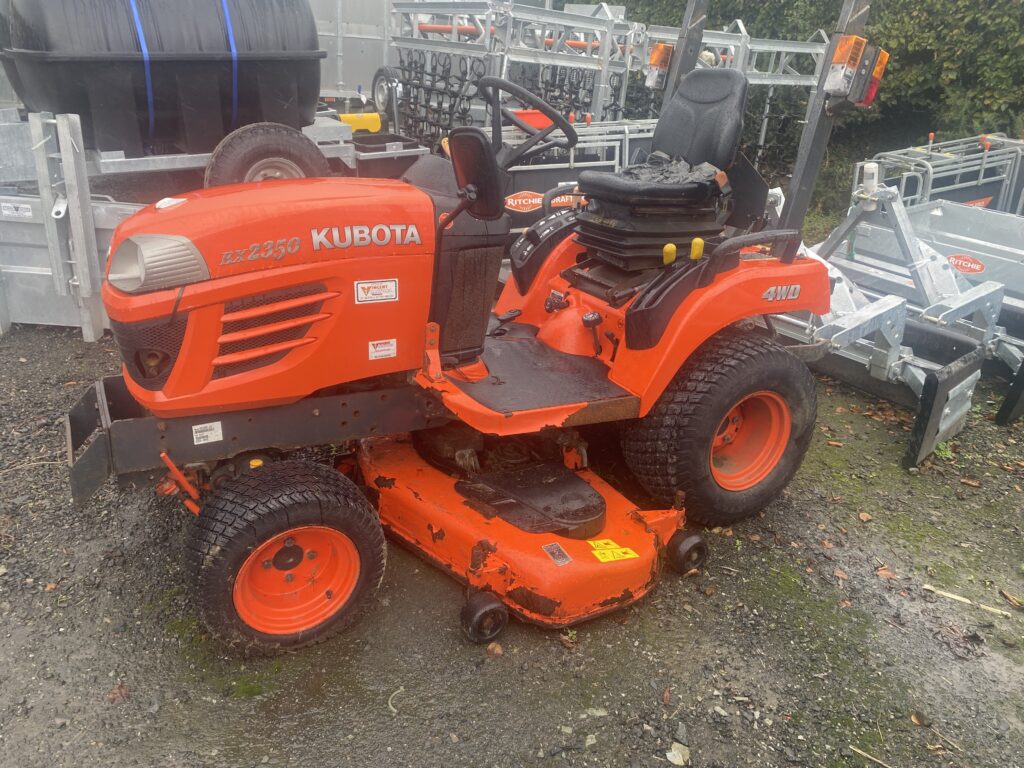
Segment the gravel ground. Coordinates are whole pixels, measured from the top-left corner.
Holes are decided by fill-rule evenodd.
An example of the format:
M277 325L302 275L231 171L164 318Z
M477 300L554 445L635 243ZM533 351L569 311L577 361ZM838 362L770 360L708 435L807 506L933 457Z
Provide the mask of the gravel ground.
M255 765L664 766L685 758L704 768L750 766L1024 766L1024 617L999 594L1024 595L1024 430L992 424L995 392L982 392L968 429L916 475L899 469L908 416L832 382L820 382L819 432L802 471L784 497L757 520L709 533L711 556L706 573L687 580L668 573L653 595L632 608L561 634L514 623L502 638L500 656L463 642L456 622L462 594L455 583L393 545L378 605L350 632L312 650L270 660L246 661L227 656L202 634L186 585L182 549L189 518L174 503L107 487L82 510L71 507L63 460L62 414L91 380L117 369L112 343L84 344L72 330L19 328L0 341L0 483L0 766L251 766ZM1010 612L1009 618L926 592L925 583Z

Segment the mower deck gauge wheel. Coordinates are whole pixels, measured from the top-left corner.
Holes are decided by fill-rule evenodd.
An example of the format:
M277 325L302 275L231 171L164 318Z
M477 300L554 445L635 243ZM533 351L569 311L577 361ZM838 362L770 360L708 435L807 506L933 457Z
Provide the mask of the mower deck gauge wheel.
M509 616L506 606L493 594L489 592L476 592L469 596L461 612L461 623L464 634L471 642L479 644L489 643L497 638L507 626Z
M670 538L666 548L666 555L670 565L679 573L685 575L696 569L702 569L707 558L708 552L707 544L704 538L698 534L687 534L683 531L678 531Z

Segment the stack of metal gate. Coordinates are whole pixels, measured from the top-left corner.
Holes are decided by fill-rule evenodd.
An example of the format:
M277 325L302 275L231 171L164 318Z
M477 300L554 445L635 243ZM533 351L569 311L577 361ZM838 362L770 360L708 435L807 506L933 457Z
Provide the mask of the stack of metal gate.
M664 88L646 88L645 81L655 46L675 46L681 29L631 22L609 5L566 5L563 12L499 0L393 0L390 41L402 82L402 131L428 143L454 126L485 122L484 104L476 98L473 81L484 75L502 76L525 86L567 114L571 112L595 124L657 117ZM828 38L820 30L810 42L753 38L739 19L724 31L704 30L700 48L705 55L698 65L741 70L754 85L814 88L824 65Z
M943 200L1024 216L1024 141L1010 139L1000 132L937 143L932 140L926 145L879 153L870 162L878 163L881 177L885 184L896 187L904 203L909 206ZM853 183L856 188L865 163L858 163Z

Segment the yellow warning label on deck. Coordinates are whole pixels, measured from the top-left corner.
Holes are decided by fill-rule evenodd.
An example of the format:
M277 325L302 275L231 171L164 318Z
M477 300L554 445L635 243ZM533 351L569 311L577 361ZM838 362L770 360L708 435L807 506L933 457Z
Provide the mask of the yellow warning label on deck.
M592 540L588 541L592 548L592 553L600 562L605 563L629 559L638 558L639 556L632 548L621 547L614 541L610 539L603 540Z
M615 549L607 549L593 550L592 553L600 562L604 563L635 558L640 557L635 551L629 548L617 548Z

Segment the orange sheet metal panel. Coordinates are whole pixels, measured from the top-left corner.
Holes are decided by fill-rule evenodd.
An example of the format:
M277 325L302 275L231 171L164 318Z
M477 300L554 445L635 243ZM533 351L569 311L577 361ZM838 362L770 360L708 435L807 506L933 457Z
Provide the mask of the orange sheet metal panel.
M185 202L162 209L151 207L128 220L116 233L113 249L134 233L186 236L205 259L212 279L178 288L133 295L104 284L102 296L113 321L138 323L187 314L188 322L175 367L161 390L146 390L126 375L127 385L138 402L158 416L172 417L291 403L327 386L417 368L422 364L424 327L427 321L434 256L434 213L430 197L409 185L391 180L305 179L214 188L180 196ZM248 336L259 319L247 317L254 311L229 304L309 285L318 286L319 309L310 316L307 334L280 359L247 372L215 377L218 366L236 363L261 346L258 337L240 345L229 329L241 327ZM274 324L288 317L272 313L263 334L268 352L274 350Z
M416 551L472 588L492 591L506 603L512 613L527 621L553 627L573 624L631 604L650 591L659 576L662 546L682 522L682 510L642 511L591 471L582 469L578 474L606 499L608 520L600 533L587 540L570 539L556 534L528 533L496 517L489 518L470 508L455 488L456 479L427 464L416 452L407 436L363 441L358 460L367 485L378 490L382 524L391 535L413 546Z

